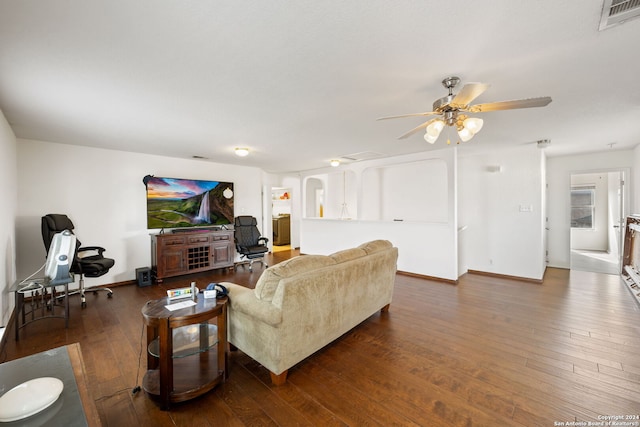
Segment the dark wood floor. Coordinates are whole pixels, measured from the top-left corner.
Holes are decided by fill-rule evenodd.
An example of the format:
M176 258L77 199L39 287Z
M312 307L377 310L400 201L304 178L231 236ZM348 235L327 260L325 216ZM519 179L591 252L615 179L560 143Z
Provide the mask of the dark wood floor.
M140 309L147 300L163 296L166 289L189 284L189 278L143 288L133 285L114 288L114 299L107 299L104 293L89 294L87 309L80 309L78 299L72 300L70 329L64 329L61 320L37 322L24 328L17 343L9 336L1 358L6 361L77 341L81 344L92 393L104 426L274 426L279 425L338 426L387 425L452 426L555 426L572 421L597 421L604 416L632 416L640 414L640 309L616 276L587 272L549 269L542 284L466 274L457 286L398 274L390 313L376 315L290 370L287 385L272 387L267 371L241 352L232 352L230 379L206 395L163 411L142 392L132 395L132 388L141 383L146 361L141 344L144 340ZM242 271L195 276L199 285L226 280L253 287L262 270L258 265L253 273ZM271 265L290 254L276 253Z

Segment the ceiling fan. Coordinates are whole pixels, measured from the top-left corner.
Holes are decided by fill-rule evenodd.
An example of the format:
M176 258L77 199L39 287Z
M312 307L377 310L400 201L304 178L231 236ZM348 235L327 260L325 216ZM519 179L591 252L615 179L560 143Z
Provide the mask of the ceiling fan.
M397 139L404 139L423 129L426 129L425 140L432 144L436 141L445 125L450 126L455 126L460 138L463 142L469 141L483 127L483 120L476 117L471 117L464 113L479 113L504 110L539 107L544 107L553 100L549 97L542 97L471 105L472 101L482 94L490 85L479 83L466 83L457 94L453 95L453 90L460 81L457 76L446 77L442 82L443 86L450 91L448 95L436 100L433 104L433 111L377 118L382 120L420 116L440 116L425 122L402 135Z

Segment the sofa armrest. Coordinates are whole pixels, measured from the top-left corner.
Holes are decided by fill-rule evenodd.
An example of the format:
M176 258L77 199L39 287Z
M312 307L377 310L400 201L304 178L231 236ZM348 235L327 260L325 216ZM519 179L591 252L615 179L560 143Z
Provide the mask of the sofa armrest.
M282 320L282 311L270 302L257 299L253 290L230 282L219 283L226 287L229 291L228 295L231 309L245 314L271 326L278 326Z

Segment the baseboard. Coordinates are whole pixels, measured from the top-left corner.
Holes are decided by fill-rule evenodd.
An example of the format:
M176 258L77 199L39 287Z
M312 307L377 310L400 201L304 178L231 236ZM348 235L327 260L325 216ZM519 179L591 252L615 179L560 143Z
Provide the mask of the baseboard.
M108 284L99 285L90 287L85 286L85 290L93 288L111 288L120 286L131 285L137 285L137 280L125 280L127 281L116 282Z
M402 271L397 270L399 271L395 272L400 275L411 277L419 278L427 280L441 282L455 285L458 284L458 280L445 279L443 278L432 276L425 275L414 273Z
M506 279L515 280L533 283L539 284L543 284L543 279L535 279L518 276L508 275L495 273L476 270L468 270L466 274L472 274L499 278Z

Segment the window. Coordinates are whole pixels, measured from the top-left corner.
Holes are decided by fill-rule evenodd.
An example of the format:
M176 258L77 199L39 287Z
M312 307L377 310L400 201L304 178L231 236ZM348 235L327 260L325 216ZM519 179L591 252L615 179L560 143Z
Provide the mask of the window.
M585 186L576 186L571 188L571 228L594 229L595 200L595 185L587 185Z

